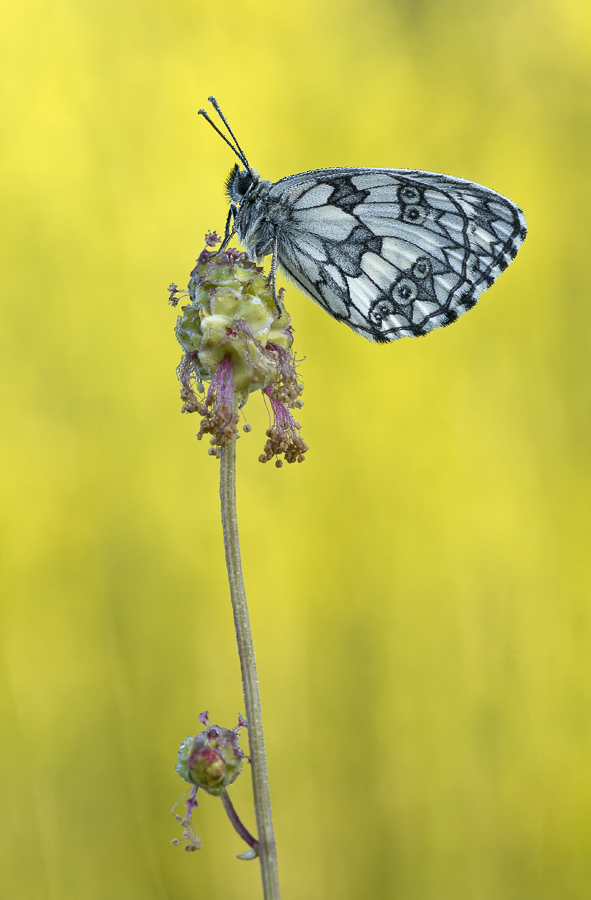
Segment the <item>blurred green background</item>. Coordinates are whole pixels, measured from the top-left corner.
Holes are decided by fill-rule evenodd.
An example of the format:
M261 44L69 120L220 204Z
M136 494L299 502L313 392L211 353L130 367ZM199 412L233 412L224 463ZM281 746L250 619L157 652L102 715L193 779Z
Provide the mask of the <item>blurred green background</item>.
M232 728L243 706L221 542L216 464L195 440L196 417L181 416L174 370L180 357L165 289L172 280L184 286L207 229L224 227L223 181L235 159L196 112L215 93L255 168L271 180L312 168L342 165L404 167L441 171L483 183L516 200L525 210L531 233L516 261L468 316L423 339L375 347L334 322L292 287L287 294L306 386L302 433L311 448L305 465L277 469L257 463L267 419L258 396L247 407L254 431L239 443L239 504L243 557L257 652L284 900L420 900L582 900L591 894L590 411L591 8L585 0L310 0L294 4L248 0L227 5L183 0L5 0L0 41L2 143L1 508L2 606L1 896L47 900L181 900L261 897L258 866L232 857L243 849L216 800L205 796L194 820L205 849L191 856L169 844L180 832L168 811L184 789L174 770L178 743L198 730L197 713L208 708L214 721ZM231 789L236 805L254 828L248 778Z

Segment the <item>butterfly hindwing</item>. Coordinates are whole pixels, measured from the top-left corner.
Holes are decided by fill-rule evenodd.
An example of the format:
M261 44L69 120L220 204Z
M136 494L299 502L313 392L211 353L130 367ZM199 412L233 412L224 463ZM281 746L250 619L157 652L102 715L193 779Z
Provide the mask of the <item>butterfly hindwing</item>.
M452 322L476 303L477 298L511 262L527 233L523 213L512 201L480 185L443 175L411 170L366 169L326 169L291 176L270 186L268 200L280 204L281 220L276 227L279 264L288 277L332 315L368 338L380 342L421 335Z

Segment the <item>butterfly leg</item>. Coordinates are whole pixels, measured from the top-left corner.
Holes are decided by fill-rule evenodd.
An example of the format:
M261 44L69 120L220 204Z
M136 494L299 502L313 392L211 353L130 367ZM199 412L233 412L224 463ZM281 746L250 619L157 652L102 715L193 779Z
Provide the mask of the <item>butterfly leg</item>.
M235 221L236 221L237 208L231 204L226 221L224 237L222 244L218 251L218 252L222 252L225 250L236 231Z

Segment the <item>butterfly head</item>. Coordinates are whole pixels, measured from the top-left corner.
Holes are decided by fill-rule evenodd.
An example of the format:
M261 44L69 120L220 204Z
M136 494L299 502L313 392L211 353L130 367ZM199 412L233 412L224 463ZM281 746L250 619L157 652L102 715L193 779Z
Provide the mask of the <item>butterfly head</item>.
M230 202L239 206L253 188L259 181L259 177L258 173L250 169L240 169L240 165L236 164L231 171L226 181L226 193Z

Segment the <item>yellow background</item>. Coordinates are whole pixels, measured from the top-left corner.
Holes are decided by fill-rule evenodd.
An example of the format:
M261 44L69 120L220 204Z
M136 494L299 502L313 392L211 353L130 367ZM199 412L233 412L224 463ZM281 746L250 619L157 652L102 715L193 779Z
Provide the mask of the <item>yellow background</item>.
M197 712L209 708L213 721L231 728L243 707L221 543L215 464L195 440L197 417L181 416L174 370L180 356L165 292L170 281L185 285L207 229L224 227L223 182L235 159L196 111L215 93L254 166L268 180L326 165L407 167L440 171L482 182L523 206L531 232L515 263L459 323L420 339L375 347L333 321L292 287L287 294L305 381L303 435L311 448L305 465L277 469L257 463L267 421L259 396L247 405L253 432L239 442L239 509L244 563L259 669L284 900L583 900L591 893L590 416L590 324L589 247L591 100L591 11L587 0L324 0L206 3L201 0L5 0L0 41L2 101L1 551L5 585L2 616L1 897L43 900L254 900L261 896L258 866L232 857L243 849L216 800L205 796L194 820L205 849L191 856L169 844L180 831L168 811L184 789L174 770L178 743L198 729ZM247 824L254 828L248 776L231 793Z

